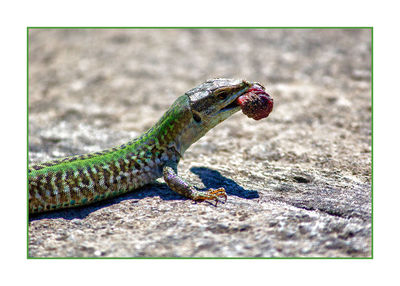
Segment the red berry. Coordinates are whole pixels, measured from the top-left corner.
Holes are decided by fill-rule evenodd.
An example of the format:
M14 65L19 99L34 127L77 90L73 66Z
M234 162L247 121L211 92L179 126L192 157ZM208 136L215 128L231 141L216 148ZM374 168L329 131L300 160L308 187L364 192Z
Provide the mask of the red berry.
M265 118L269 115L273 108L273 100L264 90L257 86L251 88L244 94L237 99L236 102L240 107L241 105L242 112L250 118L257 120L261 120L259 119Z

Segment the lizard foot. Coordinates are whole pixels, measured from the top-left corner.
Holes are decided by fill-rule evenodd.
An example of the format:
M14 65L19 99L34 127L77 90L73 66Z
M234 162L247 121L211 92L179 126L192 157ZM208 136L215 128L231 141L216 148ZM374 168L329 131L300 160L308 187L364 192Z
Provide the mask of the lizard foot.
M211 200L215 200L215 205L216 207L219 201L220 201L219 197L223 197L225 198L225 202L227 201L227 197L225 189L222 186L221 188L215 189L211 188L205 192L200 192L202 193L197 196L196 200L200 201Z

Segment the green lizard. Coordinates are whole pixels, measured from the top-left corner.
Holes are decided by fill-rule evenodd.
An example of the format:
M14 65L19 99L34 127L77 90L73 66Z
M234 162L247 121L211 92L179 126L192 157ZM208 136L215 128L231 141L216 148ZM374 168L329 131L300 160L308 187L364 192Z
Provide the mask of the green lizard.
M190 146L215 126L240 110L240 106L235 102L238 98L251 88L264 89L260 84L243 80L223 79L214 79L205 82L177 99L156 124L141 136L117 147L108 149L98 152L73 156L36 164L29 166L28 174L29 190L29 213L35 213L89 204L107 198L116 196L133 190L150 183L158 178L163 177L168 186L174 191L186 197L196 201L213 200L217 203L221 197L228 199L224 188L199 191L177 175L177 166L181 157Z

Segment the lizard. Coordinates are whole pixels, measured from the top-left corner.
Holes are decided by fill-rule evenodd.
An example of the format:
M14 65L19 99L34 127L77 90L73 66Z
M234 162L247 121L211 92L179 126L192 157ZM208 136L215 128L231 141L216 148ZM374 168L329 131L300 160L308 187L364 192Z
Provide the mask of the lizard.
M241 109L237 99L251 90L265 91L264 87L259 83L242 80L217 78L209 80L190 90L176 100L155 125L139 137L121 145L101 151L80 155L76 155L30 165L28 171L29 213L32 214L86 205L132 191L163 177L170 189L183 196L195 201L203 201L208 200L215 201L216 206L222 197L227 201L227 195L224 188L212 189L201 191L178 176L177 166L185 151L211 129Z

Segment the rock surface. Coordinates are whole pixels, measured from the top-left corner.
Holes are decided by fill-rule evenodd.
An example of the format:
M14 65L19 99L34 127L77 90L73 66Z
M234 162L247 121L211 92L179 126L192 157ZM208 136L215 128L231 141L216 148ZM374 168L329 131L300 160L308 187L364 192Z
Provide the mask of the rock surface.
M274 100L274 110L266 120L254 121L239 112L215 128L187 151L179 167L182 176L203 188L224 186L227 191L229 201L216 207L207 203L194 203L170 191L162 180L124 196L90 206L29 217L29 257L371 257L371 35L369 30L289 30L271 29L243 30L152 29L136 30L49 30L31 29L29 33L29 161L35 162L112 147L139 135L153 124L178 96L207 79L217 77L242 78L263 83Z

